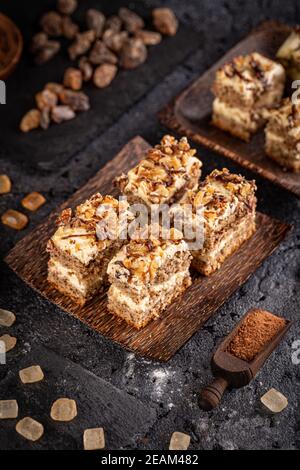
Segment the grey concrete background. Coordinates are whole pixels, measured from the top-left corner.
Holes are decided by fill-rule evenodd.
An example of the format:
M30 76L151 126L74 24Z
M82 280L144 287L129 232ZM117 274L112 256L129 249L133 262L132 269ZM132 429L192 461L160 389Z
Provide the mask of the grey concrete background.
M182 431L192 435L191 449L300 449L299 397L300 387L300 365L293 365L291 357L293 342L300 338L299 313L300 309L299 294L300 269L299 262L300 241L299 200L294 196L255 175L258 185L259 209L271 215L294 225L294 230L276 252L188 343L168 364L163 365L145 360L123 350L68 316L33 292L0 261L0 308L10 309L17 314L17 322L10 330L1 328L0 335L10 332L19 339L15 349L9 353L7 366L0 366L0 399L17 398L20 406L20 418L26 414L48 423L50 403L61 394L81 396L77 408L84 410L85 422L95 425L95 385L89 387L88 378L90 373L101 381L106 381L124 393L124 406L132 406L132 397L144 403L145 424L138 433L134 422L129 423L128 436L122 448L167 449L172 431ZM50 174L45 174L14 165L7 161L0 161L0 173L7 173L13 181L13 193L0 197L0 214L10 207L19 208L21 198L31 190L41 191L47 197L47 204L32 217L27 230L17 234L0 225L0 254L1 260L10 248L46 216L55 207L82 185L134 135L139 134L154 144L166 130L157 122L156 113L174 95L202 72L262 20L270 18L294 23L300 21L300 3L296 0L236 1L215 0L165 1L152 0L147 2L148 6L167 5L173 8L182 22L204 34L203 46L176 69L107 131L64 167ZM295 322L287 338L251 385L241 390L228 393L219 409L209 414L202 412L197 405L197 395L200 389L211 380L210 359L217 344L232 328L244 312L255 305L284 315ZM0 449L13 448L52 448L77 449L81 447L81 419L60 428L46 425L47 436L34 445L25 441L14 432L15 421L0 421ZM266 415L259 406L259 397L272 386L279 390L289 399L289 407L281 414L275 417ZM14 385L20 366L39 359L46 371L46 383L22 387ZM199 147L205 173L225 166L251 178L255 176L220 156ZM72 370L73 362L76 385L57 373L53 353ZM116 445L111 439L113 422L104 425L112 449ZM98 393L107 393L102 385ZM78 374L78 365L83 371Z

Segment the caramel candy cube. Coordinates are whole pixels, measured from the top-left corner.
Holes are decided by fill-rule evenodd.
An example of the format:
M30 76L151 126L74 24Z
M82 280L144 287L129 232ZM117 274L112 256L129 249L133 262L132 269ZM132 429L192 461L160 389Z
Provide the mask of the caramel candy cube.
M68 422L69 421L73 420L77 415L77 408L76 403L74 400L66 398L60 398L53 403L51 410L51 418L56 421Z
M35 211L39 209L44 203L45 205L46 200L43 195L37 192L32 192L23 198L21 202L22 206L27 209L31 211Z
M5 352L9 352L11 350L16 346L17 340L16 338L7 334L2 335L4 336L0 336L0 341L4 343L5 347Z
M18 414L18 404L16 400L0 400L0 420L3 419L12 419L17 418Z
M32 366L25 369L20 370L19 373L20 378L23 384L24 383L25 384L38 382L42 380L43 380L44 376L43 372L40 366L36 365L37 366Z
M3 174L1 174L0 177L0 194L5 194L10 192L11 190L11 181L7 175Z
M22 436L26 439L34 442L41 438L44 432L44 428L42 424L33 419L29 417L25 417L17 423L16 427L16 431Z
M190 444L190 440L191 440L189 435L179 432L173 432L172 436L170 441L169 450L179 450L179 451L183 450L187 450Z
M84 450L97 450L104 449L105 447L105 437L103 428L94 428L90 429L86 429L84 432L83 438Z
M2 223L7 226L13 229L17 230L21 230L25 228L28 223L28 217L20 212L12 209L7 210L3 215L2 213L1 219Z

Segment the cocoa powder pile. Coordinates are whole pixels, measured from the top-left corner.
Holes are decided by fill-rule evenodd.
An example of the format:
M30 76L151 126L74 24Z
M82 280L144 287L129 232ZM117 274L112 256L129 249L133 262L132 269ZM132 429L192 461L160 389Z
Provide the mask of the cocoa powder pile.
M238 358L248 362L251 362L264 348L286 325L286 321L282 318L276 316L266 311L256 309L249 314L228 347L228 352Z

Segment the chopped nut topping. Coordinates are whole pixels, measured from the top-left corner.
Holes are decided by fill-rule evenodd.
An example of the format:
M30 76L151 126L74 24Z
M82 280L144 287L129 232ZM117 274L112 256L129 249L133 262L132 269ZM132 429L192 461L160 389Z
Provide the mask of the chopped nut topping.
M196 150L190 148L190 145L184 136L179 142L173 136L165 135L161 141L161 143L148 151L147 157L125 175L116 179L116 183L124 194L133 194L138 195L144 202L154 204L168 202L176 193L186 187L189 188L188 184L193 180L193 189L197 186L200 175L202 163L195 156Z
M17 230L21 230L25 228L28 223L28 217L20 212L12 209L8 209L1 217L1 220L3 224L13 229Z
M43 195L37 192L32 192L22 199L21 203L23 207L31 211L35 211L39 209L44 203L45 205L46 200Z
M11 181L9 177L7 175L3 174L1 175L0 176L0 194L5 194L10 192L11 190Z

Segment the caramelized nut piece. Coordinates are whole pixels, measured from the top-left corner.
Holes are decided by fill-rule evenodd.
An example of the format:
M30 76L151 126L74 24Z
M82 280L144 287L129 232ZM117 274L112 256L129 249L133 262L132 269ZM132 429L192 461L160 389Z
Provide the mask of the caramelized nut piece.
M36 94L35 98L36 100L37 107L42 111L45 109L52 109L57 103L57 95L53 92L47 89L44 90Z
M71 67L66 69L63 82L65 87L70 88L73 90L77 91L81 89L82 87L82 75L81 70Z
M37 109L32 109L25 114L21 121L20 126L21 131L26 133L30 131L39 127L41 122L41 114L39 110Z
M31 211L35 211L39 209L44 203L45 205L46 200L43 195L37 192L32 192L23 198L21 202L22 206L27 209Z
M146 46L151 46L159 44L161 42L162 38L161 34L158 32L151 31L145 30L139 30L135 33L135 37L141 39Z
M93 81L96 87L100 88L104 88L110 85L110 84L115 77L117 73L117 69L118 70L116 66L112 64L105 64L98 66L95 70L93 80Z
M58 0L57 3L57 8L59 12L65 15L71 15L76 9L78 5L78 4L77 0Z
M9 352L11 350L16 346L17 340L16 338L11 336L7 334L4 335L0 337L0 342L3 342L5 346L5 352Z
M7 226L16 230L21 230L25 228L28 223L28 217L20 212L12 209L8 209L5 213L2 214L1 219L2 223Z
M0 176L0 194L5 194L10 192L11 190L11 182L8 176L4 174L3 174L1 175Z
M44 432L44 428L42 424L33 419L29 417L25 417L17 423L16 427L16 431L22 436L26 439L32 441L36 441L41 438Z
M159 32L165 35L172 36L176 34L178 27L178 21L175 15L171 9L167 8L155 8L152 13L154 26Z

